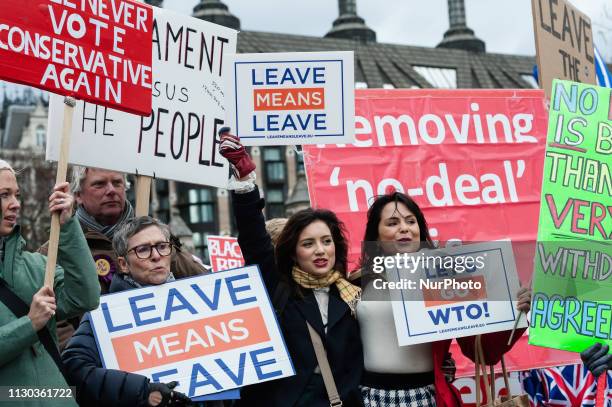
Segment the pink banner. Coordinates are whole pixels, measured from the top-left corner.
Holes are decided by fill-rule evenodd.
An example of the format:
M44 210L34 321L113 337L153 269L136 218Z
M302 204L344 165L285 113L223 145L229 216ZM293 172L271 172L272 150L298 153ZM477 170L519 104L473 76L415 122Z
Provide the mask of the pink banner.
M350 239L350 258L352 270L356 269L365 227L367 209L375 197L393 189L410 194L424 211L432 238L439 241L460 240L464 242L477 242L504 239L524 243L525 250L514 250L520 277L524 285L530 284L533 255L529 248L535 240L537 232L542 172L548 118L543 91L536 90L363 90L356 92L356 142L352 145L304 146L304 154L310 198L313 207L332 209L346 224ZM579 359L576 355L528 346L524 337L506 357L508 368L514 370L573 363ZM473 369L455 348L459 376L473 375Z

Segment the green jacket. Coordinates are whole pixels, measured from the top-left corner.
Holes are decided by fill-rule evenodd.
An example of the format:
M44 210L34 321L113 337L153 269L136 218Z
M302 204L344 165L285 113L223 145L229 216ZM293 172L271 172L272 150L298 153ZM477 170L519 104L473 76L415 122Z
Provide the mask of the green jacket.
M64 388L68 386L53 360L39 341L30 320L27 316L18 318L0 301L0 386L25 386L33 388ZM47 326L56 344L56 320L62 320L95 309L99 303L99 287L96 268L78 221L74 217L61 228L57 266L55 274L54 286L57 308L55 317L50 319ZM43 286L46 262L46 257L38 253L24 252L25 242L17 228L6 238L4 252L4 261L0 263L0 275L14 292L29 305L34 294ZM73 399L56 399L29 401L14 401L11 406L77 406Z

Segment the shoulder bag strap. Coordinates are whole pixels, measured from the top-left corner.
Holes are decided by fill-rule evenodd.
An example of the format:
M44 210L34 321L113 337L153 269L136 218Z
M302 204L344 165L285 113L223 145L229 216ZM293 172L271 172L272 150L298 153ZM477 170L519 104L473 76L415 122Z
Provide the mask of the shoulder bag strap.
M320 336L307 320L306 322L316 355L317 360L322 376L330 403L330 407L339 407L343 404L340 398L328 360L325 348L323 344Z
M25 316L29 313L29 306L9 288L4 279L0 278L0 299L11 311L18 318ZM65 379L63 362L62 363L58 349L47 327L45 326L37 332L39 340L45 349L52 358Z

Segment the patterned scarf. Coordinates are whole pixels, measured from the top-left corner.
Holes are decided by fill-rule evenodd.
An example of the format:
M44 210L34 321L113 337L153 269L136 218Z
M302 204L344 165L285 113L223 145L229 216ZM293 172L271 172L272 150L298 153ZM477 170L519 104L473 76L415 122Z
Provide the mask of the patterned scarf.
M301 270L295 265L292 270L292 276L295 282L303 288L312 289L328 287L332 284L335 284L340 294L341 298L349 307L353 316L355 313L355 308L361 297L361 288L354 285L347 281L339 271L332 270L326 275L320 277L314 276Z
M131 275L122 273L120 275L127 283L136 288L140 288L145 287L150 285L143 285L135 281ZM175 281L175 277L173 276L172 272L170 272L165 282L166 283L170 282Z
M114 234L119 227L128 220L134 218L134 210L129 201L125 201L125 208L119 220L114 225L104 226L98 223L96 219L88 213L82 205L77 206L76 215L80 223L84 225L89 229L100 233L112 240Z

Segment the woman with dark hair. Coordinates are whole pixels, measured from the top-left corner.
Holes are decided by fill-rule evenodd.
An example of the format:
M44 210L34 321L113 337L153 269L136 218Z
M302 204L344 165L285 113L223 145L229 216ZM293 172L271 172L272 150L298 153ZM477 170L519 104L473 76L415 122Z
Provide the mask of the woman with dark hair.
M229 160L233 167L235 178L230 181L233 207L238 231L238 239L246 264L257 264L276 310L279 323L296 372L294 376L242 388L240 406L280 406L327 407L331 404L324 378L325 370L319 367L308 324L312 327L324 345L332 376L339 396L334 405L362 406L359 384L363 367L363 356L358 325L355 316L355 307L359 299L361 290L346 280L347 258L348 247L343 225L332 211L318 209L306 209L298 212L289 218L278 238L275 250L266 229L263 214L264 202L254 181L255 166L237 137L230 135L227 127L220 130L220 153Z
M413 216L410 220L410 225L415 225L415 221L419 232L410 237L410 241L415 241L411 245L410 250L402 250L398 247L398 251L407 252L414 252L424 248L433 249L434 245L430 235L428 226L425 218L420 208L412 198L407 195L396 192L389 194L383 195L377 198L370 207L368 211L366 229L363 242L388 242L383 244L391 250L395 249L394 239L386 239L386 233L381 232L381 228L386 231L390 229L391 234L395 231L395 227L399 221L394 215L401 215L399 209L404 209ZM361 270L371 270L373 265L374 257L382 255L381 244L364 244L360 264ZM381 220L383 220L383 212L385 212L385 224L381 226Z
M434 248L424 214L413 199L402 193L395 192L377 198L369 208L361 261L362 284L364 300L360 301L356 310L361 329L361 337L364 350L364 368L361 390L365 406L402 406L407 405L453 407L462 405L460 395L445 376L443 366L450 356L449 351L451 340L447 340L400 347L396 335L392 309L388 291L374 289L374 280L384 278L384 274L372 274L375 256L394 255L398 253L411 253L425 248L430 249ZM524 330L514 336L513 344L507 346L510 331L482 335L485 364L496 364L519 338ZM470 359L475 360L474 337L456 338L463 352ZM529 290L521 289L518 294L517 310L529 312L531 296Z

